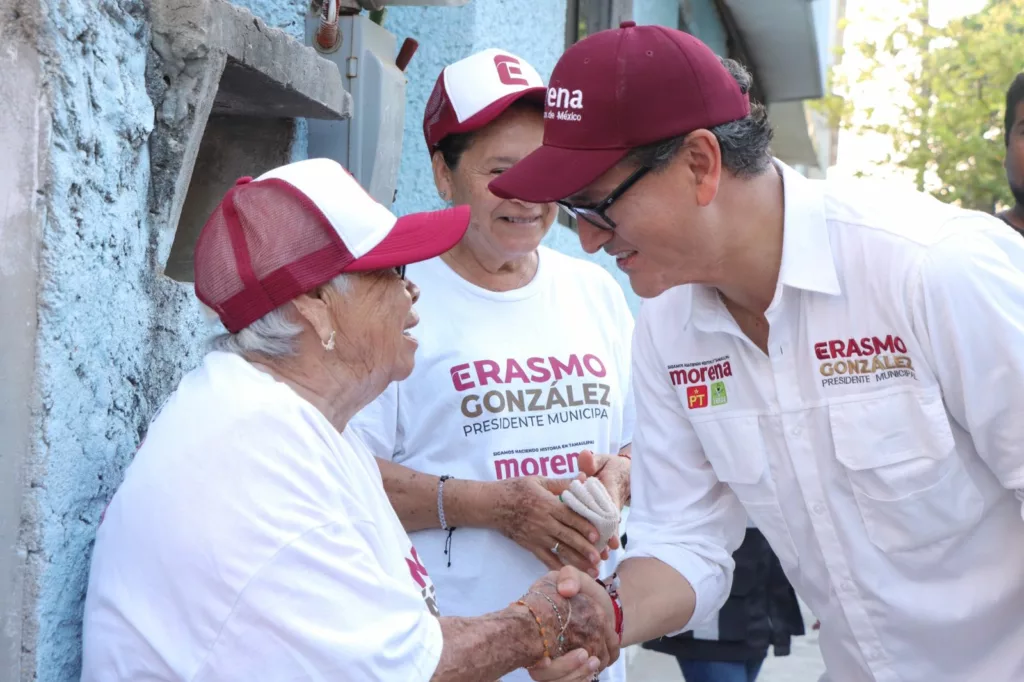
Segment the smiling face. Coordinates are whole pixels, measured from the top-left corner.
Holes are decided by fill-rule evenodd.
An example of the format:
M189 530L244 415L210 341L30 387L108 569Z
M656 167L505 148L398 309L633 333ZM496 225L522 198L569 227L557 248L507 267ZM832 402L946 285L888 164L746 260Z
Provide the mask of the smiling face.
M498 118L472 135L472 139L454 169L448 168L440 151L434 153L433 161L435 180L438 190L456 204L468 204L471 208L471 223L462 243L473 252L490 260L513 261L535 251L554 220L556 208L554 204L535 204L514 200L501 199L490 192L488 183L541 145L543 134L543 121L541 109L524 104L513 106Z
M600 229L585 220L578 220L578 233L584 250L591 254L602 248L615 258L617 266L629 276L632 288L640 297L651 298L674 286L687 283L709 281L724 253L726 235L714 227L716 211L711 205L717 193L721 176L721 162L717 144L709 131L699 131L691 134L686 144L662 167L647 173L617 199L605 212L617 226L614 230ZM596 205L607 197L638 169L628 159L615 166L585 188L567 199L568 203L580 206Z
M336 284L328 284L296 298L293 302L300 315L307 320L316 339L307 346L312 354L321 355L320 346L334 340L330 353L332 361L340 361L366 380L366 388L375 398L389 383L407 378L412 373L418 342L409 331L420 321L413 305L419 298L419 290L413 282L404 279L393 269L350 273Z

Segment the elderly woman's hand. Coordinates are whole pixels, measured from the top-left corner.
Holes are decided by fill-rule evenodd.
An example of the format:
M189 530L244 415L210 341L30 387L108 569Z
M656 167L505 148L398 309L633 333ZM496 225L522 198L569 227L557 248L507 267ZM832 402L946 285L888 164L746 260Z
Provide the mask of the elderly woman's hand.
M496 529L533 554L550 569L557 569L568 563L596 578L598 564L606 552L599 553L594 545L598 538L598 531L592 524L574 512L559 500L558 495L567 488L572 479L547 479L535 476L504 480L498 483L499 491L493 503L493 524Z
M577 649L553 660L545 658L542 662L533 667L528 669L531 678L537 682L591 682L601 669L599 658L589 655L585 649Z
M607 591L595 582L572 567L565 567L558 573L550 573L533 584L523 600L540 620L552 655L568 653L554 660L543 659L530 671L536 680L565 680L588 679L598 670L606 668L617 660L619 653L619 639L614 627L614 611ZM573 590L559 589L559 584L566 585L568 576L573 577ZM577 650L582 650L590 656L580 656ZM597 665L593 667L591 659L596 659Z

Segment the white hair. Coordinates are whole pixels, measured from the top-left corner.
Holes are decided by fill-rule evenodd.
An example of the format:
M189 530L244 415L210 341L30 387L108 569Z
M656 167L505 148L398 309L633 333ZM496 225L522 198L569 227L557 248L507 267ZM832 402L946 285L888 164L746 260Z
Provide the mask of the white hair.
M216 335L209 340L208 345L211 350L233 353L242 356L253 354L269 357L285 357L295 354L294 341L304 327L295 318L289 302L273 310L236 333L229 332ZM346 293L349 288L348 274L340 274L328 283L340 294Z

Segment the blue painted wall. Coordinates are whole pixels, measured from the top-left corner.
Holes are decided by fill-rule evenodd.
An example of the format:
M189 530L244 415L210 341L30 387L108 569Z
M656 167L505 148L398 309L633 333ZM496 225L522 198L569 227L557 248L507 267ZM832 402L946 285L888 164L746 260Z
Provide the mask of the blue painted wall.
M633 0L633 17L637 24L644 25L659 25L679 29L680 4L679 0Z

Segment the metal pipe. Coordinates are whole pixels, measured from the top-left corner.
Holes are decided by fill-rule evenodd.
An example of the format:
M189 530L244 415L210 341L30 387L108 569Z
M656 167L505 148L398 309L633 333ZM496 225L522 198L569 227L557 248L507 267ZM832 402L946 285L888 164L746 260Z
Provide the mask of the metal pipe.
M338 49L341 43L341 35L338 23L339 11L339 0L323 0L320 13L320 22L314 39L314 43L317 49L322 52L332 52Z
M405 39L396 59L396 65L399 70L404 72L408 64L418 47L418 42L414 39L410 37Z

